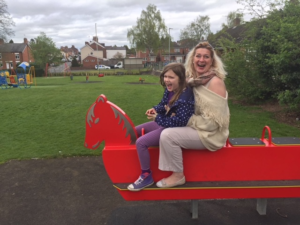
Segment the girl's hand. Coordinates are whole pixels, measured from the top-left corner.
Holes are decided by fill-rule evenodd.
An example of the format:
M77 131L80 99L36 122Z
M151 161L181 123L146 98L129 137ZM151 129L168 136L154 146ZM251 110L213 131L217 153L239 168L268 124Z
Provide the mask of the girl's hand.
M147 115L147 119L154 121L155 121L155 119L157 115L157 113L149 115Z
M152 116L152 115L156 114L156 110L153 108L149 109L148 109L145 114L148 116Z

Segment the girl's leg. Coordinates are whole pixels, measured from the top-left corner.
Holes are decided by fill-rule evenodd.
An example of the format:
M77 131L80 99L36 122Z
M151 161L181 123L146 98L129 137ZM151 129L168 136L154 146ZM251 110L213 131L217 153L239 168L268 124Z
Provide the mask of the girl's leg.
M173 173L170 177L163 179L166 185L176 184L176 182L180 181L184 178L183 167L182 148L191 149L206 149L202 143L196 130L192 128L188 127L179 127L177 128L168 128L163 130L160 137L160 144L159 167L160 170L169 171L173 171Z
M158 128L147 133L146 132L156 127L155 125L149 123L142 125L145 129L145 135L139 137L136 142L136 146L139 159L142 171L142 173L136 181L128 186L127 188L131 191L138 191L143 189L153 184L154 182L152 177L152 173L150 169L150 157L148 149L148 147L153 146L157 146L159 145L159 141L160 135L162 131L165 128L158 126Z
M144 128L144 130L145 134L149 132L157 129L161 127L155 122L153 121L149 122L147 122L139 125L135 127L135 128L137 132L139 138L142 134L142 128Z
M153 146L157 146L159 145L159 141L160 135L164 128L159 126L158 128L145 134L145 135L139 137L136 142L136 146L139 159L142 171L143 170L150 170L150 157L148 149L148 147Z

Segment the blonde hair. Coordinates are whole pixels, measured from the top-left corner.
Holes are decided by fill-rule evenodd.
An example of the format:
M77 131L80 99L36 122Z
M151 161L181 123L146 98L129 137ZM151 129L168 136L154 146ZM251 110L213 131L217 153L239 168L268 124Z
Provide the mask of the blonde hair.
M202 48L208 49L210 51L212 60L212 65L210 70L216 73L216 74L220 79L224 80L227 73L224 68L225 67L221 59L216 53L212 46L207 42L200 42L187 54L187 58L185 64L186 72L186 76L196 78L197 76L196 71L193 64L193 60L197 49Z

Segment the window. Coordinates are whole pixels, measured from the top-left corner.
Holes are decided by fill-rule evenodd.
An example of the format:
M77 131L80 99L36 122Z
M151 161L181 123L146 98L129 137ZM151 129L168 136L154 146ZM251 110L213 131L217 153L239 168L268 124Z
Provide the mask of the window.
M0 53L0 59L2 59L2 53Z
M87 60L86 58L85 62L89 62L88 58Z
M254 57L256 57L256 50L252 47L250 47L246 49L245 56L246 61L248 62Z
M19 53L15 53L15 59L18 60L20 59L20 57Z
M174 51L174 52L178 52L176 53L180 52L180 49L179 48L175 48Z
M4 66L3 65L1 61L0 64L0 68Z

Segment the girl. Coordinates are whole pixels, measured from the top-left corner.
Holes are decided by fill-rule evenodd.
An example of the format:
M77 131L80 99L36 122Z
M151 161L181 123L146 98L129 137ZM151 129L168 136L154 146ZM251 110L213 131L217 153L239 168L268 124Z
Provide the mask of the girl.
M160 103L152 108L146 111L147 118L153 121L139 125L136 129L139 137L136 142L136 146L141 168L141 174L138 179L127 187L131 191L139 191L153 184L154 182L152 177L152 173L150 169L150 157L148 149L149 146L158 146L161 132L166 128L171 127L180 127L185 126L192 115L194 111L194 98L192 89L187 86L184 66L179 63L171 63L165 66L160 76L160 83L165 89L163 97ZM141 136L142 127L143 129L144 127L145 135Z

